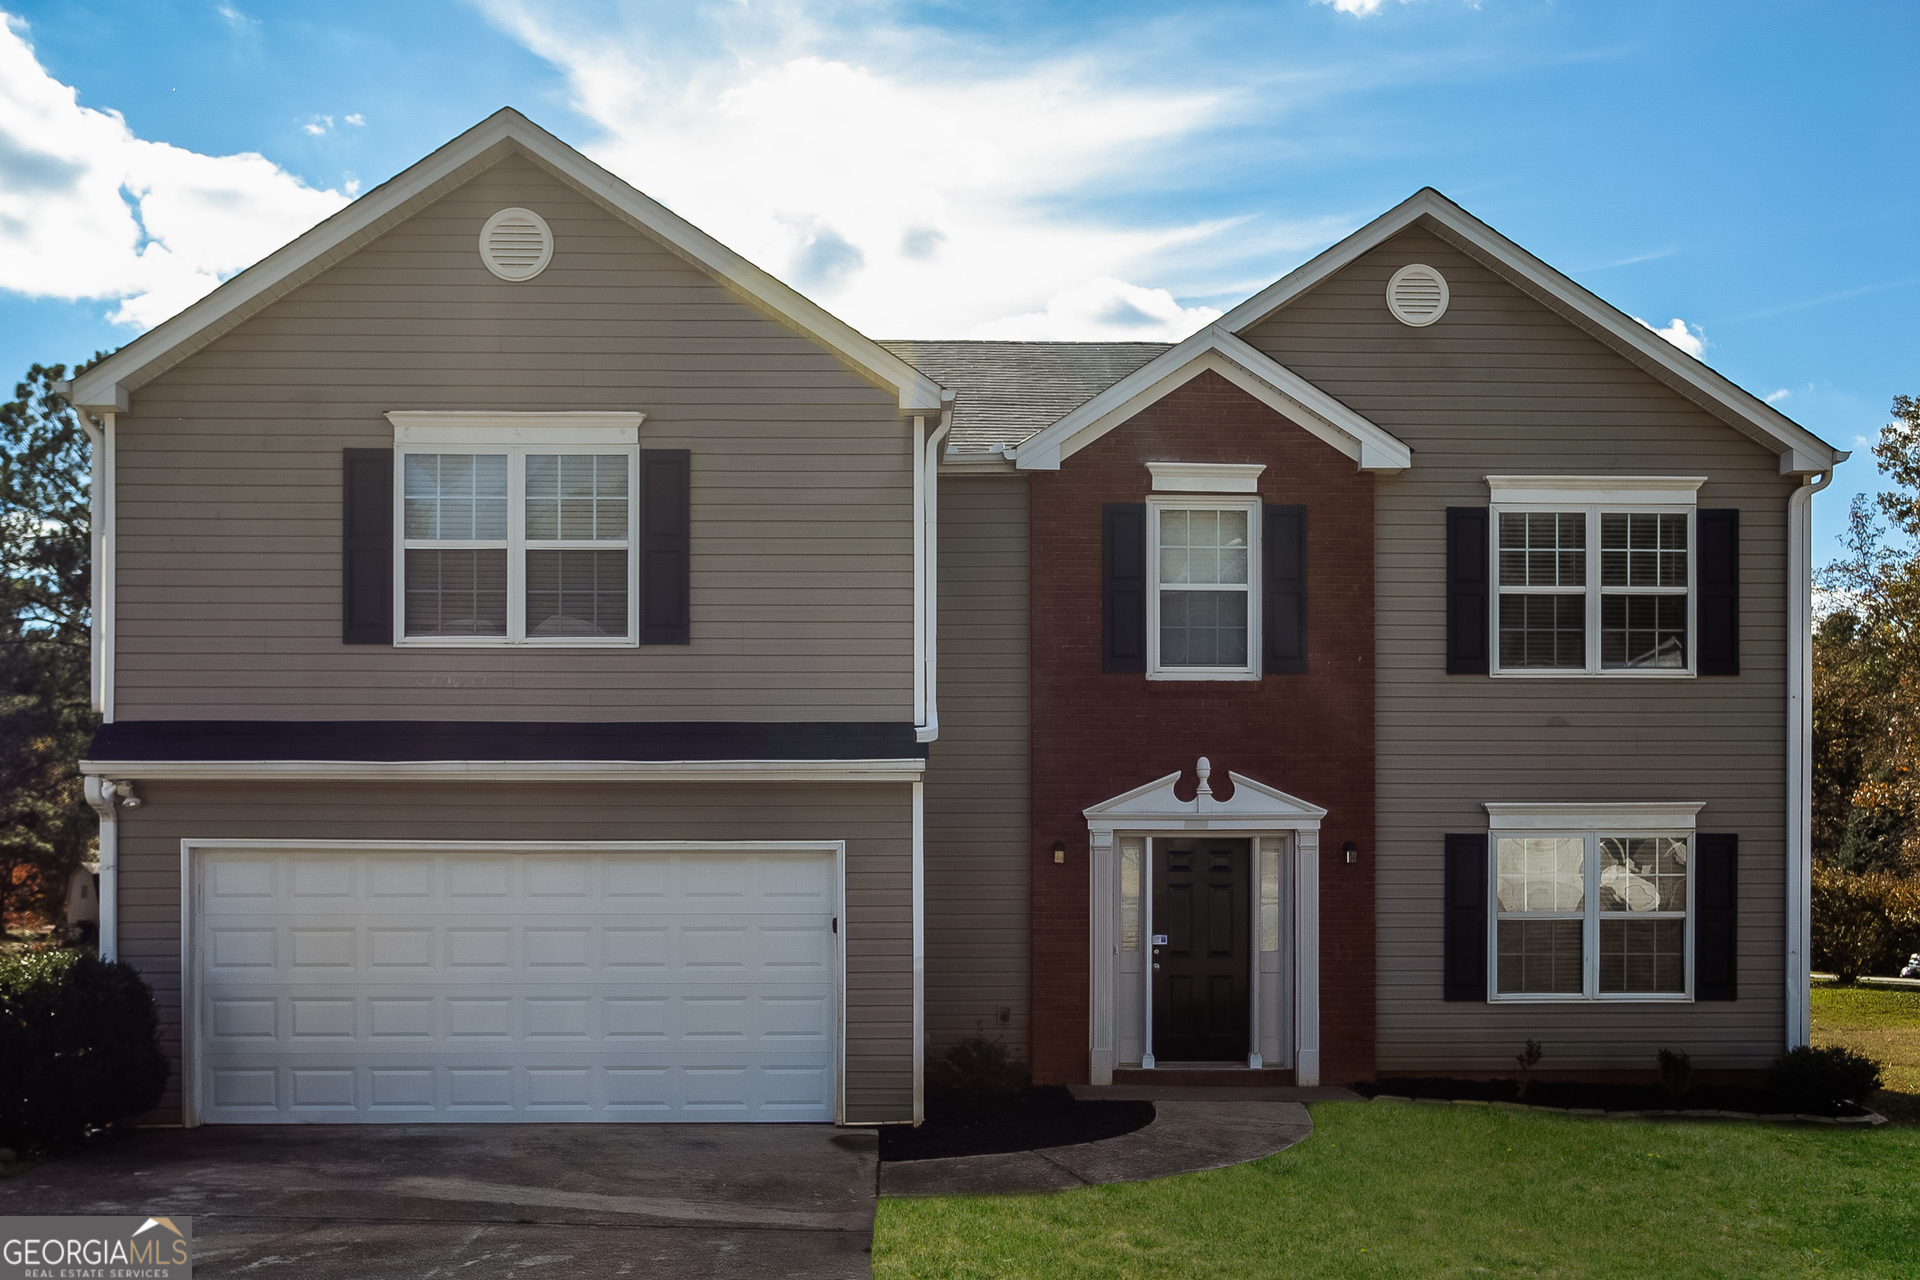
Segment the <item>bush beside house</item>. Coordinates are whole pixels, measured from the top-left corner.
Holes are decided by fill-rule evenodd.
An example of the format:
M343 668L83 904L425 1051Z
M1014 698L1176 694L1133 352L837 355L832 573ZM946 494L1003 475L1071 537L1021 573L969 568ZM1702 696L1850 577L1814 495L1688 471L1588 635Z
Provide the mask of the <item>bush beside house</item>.
M78 1140L90 1129L145 1113L156 1105L169 1078L169 1066L158 1042L158 1018L152 991L129 964L103 962L91 954L63 950L42 950L0 958L0 1146L44 1149Z

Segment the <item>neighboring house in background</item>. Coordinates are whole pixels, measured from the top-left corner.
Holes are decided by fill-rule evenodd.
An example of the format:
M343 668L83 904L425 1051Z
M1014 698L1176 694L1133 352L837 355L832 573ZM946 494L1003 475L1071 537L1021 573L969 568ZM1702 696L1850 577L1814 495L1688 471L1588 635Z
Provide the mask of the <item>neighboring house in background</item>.
M1806 1037L1808 497L1843 455L1426 190L1181 344L870 342L512 112L501 112L76 380L72 398L100 416L97 693L107 720L84 767L103 823L102 948L140 966L160 994L187 1122L647 1119L916 1120L924 1056L980 1028L1028 1048L1043 1083L1205 1067L1248 1081L1497 1070L1532 1036L1562 1069L1643 1070L1668 1046L1708 1068L1754 1068Z

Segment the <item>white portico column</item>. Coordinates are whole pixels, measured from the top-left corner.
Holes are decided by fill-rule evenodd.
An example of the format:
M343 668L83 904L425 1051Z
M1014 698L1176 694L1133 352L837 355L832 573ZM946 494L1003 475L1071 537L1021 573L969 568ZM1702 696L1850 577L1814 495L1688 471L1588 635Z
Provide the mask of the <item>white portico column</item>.
M1115 900L1113 831L1109 830L1090 831L1090 980L1091 984L1090 1081L1097 1086L1111 1084L1116 1059L1114 997L1114 971L1118 955L1114 932Z
M1296 1048L1295 1085L1304 1087L1318 1085L1320 1074L1320 1025L1318 857L1318 829L1302 829L1296 833L1295 882L1295 1042Z

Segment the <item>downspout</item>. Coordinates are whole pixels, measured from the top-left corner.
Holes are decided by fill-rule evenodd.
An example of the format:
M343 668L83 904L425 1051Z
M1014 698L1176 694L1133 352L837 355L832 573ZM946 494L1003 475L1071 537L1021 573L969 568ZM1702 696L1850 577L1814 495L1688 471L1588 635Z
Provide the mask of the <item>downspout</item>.
M105 528L103 522L105 501L107 433L86 411L75 409L76 416L90 443L89 523L90 527L90 620L91 626L90 665L91 704L94 711L104 713L106 709L104 670L103 600L105 575Z
M1785 1048L1790 1050L1810 1043L1811 891L1811 737L1812 732L1811 583L1811 496L1828 486L1832 478L1831 467L1816 481L1807 481L1793 491L1788 502L1789 573L1787 630L1786 933L1786 1009Z
M90 774L84 778L85 798L99 815L98 858L100 880L98 895L98 955L104 962L117 959L117 810L119 798L115 793L115 783Z
M942 447L951 427L953 392L946 391L938 426L926 440L919 470L922 478L917 488L917 515L922 523L915 541L921 556L920 595L916 612L921 618L921 652L917 655L920 665L916 684L920 692L920 717L916 727L916 740L924 744L938 739L939 731L937 696L938 641L938 467Z

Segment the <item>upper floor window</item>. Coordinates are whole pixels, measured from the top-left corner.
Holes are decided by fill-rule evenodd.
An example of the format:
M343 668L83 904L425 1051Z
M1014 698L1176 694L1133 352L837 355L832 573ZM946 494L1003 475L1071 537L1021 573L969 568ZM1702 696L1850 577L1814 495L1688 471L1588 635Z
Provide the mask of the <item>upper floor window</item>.
M1494 670L1500 674L1588 674L1687 675L1694 671L1694 496L1701 478L1622 479L1619 488L1594 489L1598 481L1531 477L1488 477L1493 490Z
M457 428L430 427L397 434L398 572L400 643L631 645L636 634L636 473L639 456L632 431L601 426L562 430L473 428L461 439Z
M1148 500L1148 676L1161 679L1257 679L1259 675L1260 626L1259 499L1178 495Z

